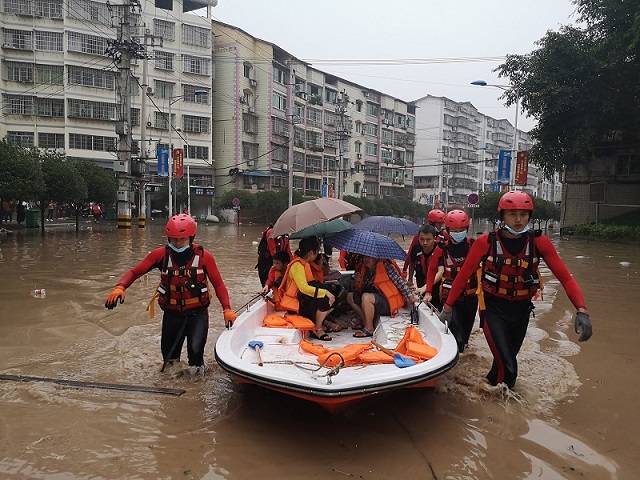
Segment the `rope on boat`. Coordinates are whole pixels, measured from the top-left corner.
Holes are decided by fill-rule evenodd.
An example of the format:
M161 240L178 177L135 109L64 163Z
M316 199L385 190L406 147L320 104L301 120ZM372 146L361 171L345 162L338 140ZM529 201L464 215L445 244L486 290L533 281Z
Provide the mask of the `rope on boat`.
M335 367L329 368L327 372L323 374L314 375L314 377L319 378L327 377L327 385L332 383L331 377L336 376L345 365L344 357L339 352L332 352L325 360L322 364L318 365L314 363L301 361L284 360L264 361L263 364L272 364L291 365L303 370L313 373L317 372L325 367L331 357L335 355L340 358L340 364L336 365ZM314 366L312 368L308 366Z

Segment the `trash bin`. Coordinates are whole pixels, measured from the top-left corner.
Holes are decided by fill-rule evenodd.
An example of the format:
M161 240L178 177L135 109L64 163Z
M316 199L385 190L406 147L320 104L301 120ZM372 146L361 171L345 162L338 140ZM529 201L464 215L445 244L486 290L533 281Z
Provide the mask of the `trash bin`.
M40 228L40 209L28 209L26 212L26 219L25 217L26 224L26 228Z

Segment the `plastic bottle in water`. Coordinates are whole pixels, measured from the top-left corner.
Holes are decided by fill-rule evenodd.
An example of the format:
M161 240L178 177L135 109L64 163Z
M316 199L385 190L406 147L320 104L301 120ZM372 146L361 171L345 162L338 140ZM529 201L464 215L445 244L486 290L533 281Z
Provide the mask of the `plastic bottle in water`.
M35 298L45 298L46 296L46 291L44 288L40 288L38 289L34 289L32 292L32 296Z

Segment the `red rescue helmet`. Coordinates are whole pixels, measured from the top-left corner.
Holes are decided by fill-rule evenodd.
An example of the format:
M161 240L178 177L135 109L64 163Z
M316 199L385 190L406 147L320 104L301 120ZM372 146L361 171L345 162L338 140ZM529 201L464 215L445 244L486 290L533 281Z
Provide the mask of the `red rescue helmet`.
M439 209L433 209L428 212L427 217L427 221L430 223L434 224L441 223L439 224L444 223L446 214L441 210Z
M520 191L509 191L500 198L498 205L498 212L501 212L505 210L525 210L531 212L533 211L533 200L526 192Z
M451 211L447 213L444 221L445 225L448 229L458 230L459 229L465 229L469 227L469 218L467 214L461 210L457 209Z
M173 215L168 221L165 227L165 233L167 237L174 238L195 237L197 229L197 224L193 218L190 215L182 213L182 214Z

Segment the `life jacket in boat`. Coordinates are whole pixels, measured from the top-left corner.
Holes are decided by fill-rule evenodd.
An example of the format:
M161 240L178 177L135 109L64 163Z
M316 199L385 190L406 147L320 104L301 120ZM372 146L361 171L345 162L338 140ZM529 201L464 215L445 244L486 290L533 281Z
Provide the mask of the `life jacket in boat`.
M159 306L164 310L180 313L191 310L208 307L210 303L210 294L205 270L202 266L204 254L204 250L201 246L193 244L191 248L193 253L191 259L182 267L176 265L169 247L165 247L165 253L162 263L160 284L157 289Z
M310 264L306 261L296 255L288 265L286 270L278 292L280 298L279 303L279 307L280 309L295 313L299 313L298 287L294 280L290 275L290 270L294 264L299 263L303 265L307 283L313 282L315 279Z
M489 254L484 258L481 277L483 291L491 295L511 301L532 300L540 286L539 263L539 256L536 251L535 244L535 238L540 235L539 231L530 231L527 235L527 239L524 247L517 255L513 255L508 252L495 232L489 233Z
M405 300L402 294L398 289L390 278L387 272L384 263L388 260L378 260L373 280L374 287L384 296L388 303L391 315L395 315L405 304ZM364 287L364 279L366 272L366 267L362 262L358 268L356 280L356 290L361 292ZM401 270L393 260L389 260L390 265L395 269L399 276L401 276Z
M440 246L443 252L444 271L440 288L440 298L443 303L446 302L449 292L456 277L463 265L466 258L456 258L452 255L451 250L452 243L448 242L447 245ZM475 295L477 291L477 275L472 275L467 281L463 294L466 296ZM465 240L468 246L469 250L475 241L473 239L467 238Z

